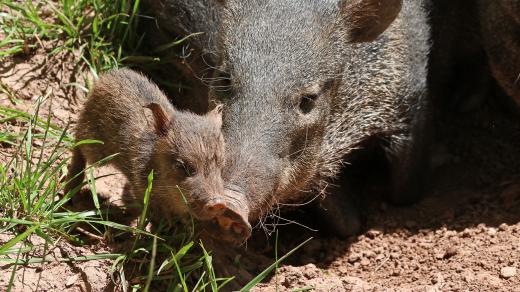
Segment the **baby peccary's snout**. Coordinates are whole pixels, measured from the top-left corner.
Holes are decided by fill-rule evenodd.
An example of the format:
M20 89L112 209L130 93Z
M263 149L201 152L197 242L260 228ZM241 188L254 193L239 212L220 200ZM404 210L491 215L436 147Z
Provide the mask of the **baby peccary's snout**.
M252 229L248 221L249 209L243 195L235 191L225 190L224 196L210 199L205 203L200 212L199 217L204 218L202 221L204 229L213 237L220 240L223 240L237 244L243 243L245 241L250 237Z

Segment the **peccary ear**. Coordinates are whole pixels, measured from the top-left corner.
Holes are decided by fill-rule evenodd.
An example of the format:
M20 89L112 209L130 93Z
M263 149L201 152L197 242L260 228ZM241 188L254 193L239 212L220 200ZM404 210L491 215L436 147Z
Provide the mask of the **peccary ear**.
M209 114L214 120L219 128L222 126L222 119L223 105L221 104L217 104L214 109L209 112Z
M402 0L341 0L341 12L347 22L347 24L349 31L349 40L352 42L367 42L375 40L378 36L384 32L395 19L401 10L402 4Z
M166 135L170 121L170 120L164 110L159 104L155 103L151 103L145 106L150 109L152 112L154 119L154 126L157 134L160 135Z

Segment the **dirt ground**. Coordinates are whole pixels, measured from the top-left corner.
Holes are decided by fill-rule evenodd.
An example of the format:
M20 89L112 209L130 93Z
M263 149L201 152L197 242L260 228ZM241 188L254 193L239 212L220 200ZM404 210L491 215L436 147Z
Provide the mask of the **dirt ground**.
M437 166L431 178L426 197L422 202L411 207L401 208L390 206L377 199L369 202L367 229L362 235L346 240L323 237L317 233L296 225L280 227L277 254L282 255L301 242L313 235L313 240L280 266L277 273L258 286L254 291L289 291L295 289L312 288L316 291L520 291L520 119L504 112L490 100L472 112L448 115L437 124L439 131L431 161ZM37 96L53 95L52 118L60 127L75 119L84 94L72 83L85 83L80 77L85 71L74 66L74 56L63 54L45 58L41 48L29 55L6 59L0 62L0 81L9 87L23 101L19 104L12 103L6 94L0 93L0 104L26 110L31 109ZM110 260L79 263L51 263L20 268L15 279L16 287L13 291L30 291L39 287L39 291L111 291L115 289L110 276ZM260 229L246 245L235 252L241 255L243 270L239 272L245 279L271 263L274 258L274 236L267 238ZM71 255L85 255L97 252L111 252L102 242L94 246L74 247L63 241L53 249L51 256L62 257L64 253ZM98 192L115 197L114 193L121 195L122 185L118 178L99 182ZM11 266L0 266L0 287L4 287L9 281ZM9 154L9 150L0 145L0 156ZM5 235L1 235L0 244L9 239Z

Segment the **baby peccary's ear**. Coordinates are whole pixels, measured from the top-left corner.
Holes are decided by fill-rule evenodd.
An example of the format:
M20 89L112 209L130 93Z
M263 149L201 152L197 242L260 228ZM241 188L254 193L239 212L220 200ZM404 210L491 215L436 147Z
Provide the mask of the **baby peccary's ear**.
M164 110L159 104L155 103L151 103L145 106L150 109L152 112L154 119L154 126L157 134L162 136L166 135L170 121L170 120Z
M349 41L354 42L367 42L375 40L378 36L384 32L395 19L401 10L402 4L402 0L341 0L341 12L346 22L349 33Z
M215 108L208 113L208 116L211 117L216 124L218 128L221 128L222 126L222 119L223 105L221 104L219 104L215 106Z

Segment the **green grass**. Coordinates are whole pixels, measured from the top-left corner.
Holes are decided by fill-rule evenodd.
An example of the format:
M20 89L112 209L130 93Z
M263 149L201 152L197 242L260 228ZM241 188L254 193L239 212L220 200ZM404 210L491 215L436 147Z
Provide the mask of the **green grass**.
M88 69L92 75L96 76L101 72L122 66L138 68L146 72L164 87L170 89L177 89L185 86L173 80L167 80L154 73L161 68L168 67L179 59L178 54L172 49L183 44L185 40L199 33L174 39L151 50L143 46L145 34L139 31L140 24L151 17L140 13L141 0L48 0L26 1L0 0L0 31L4 33L4 38L0 40L0 60L4 57L20 55L29 55L39 47L43 47L45 41L51 41L53 45L47 45L47 55L52 56L62 52L69 52L77 56L75 67ZM0 92L9 91L0 81Z
M100 207L95 188L94 179L88 179L87 183L93 195L94 209L80 212L68 210L66 202L78 191L74 190L67 194L63 194L63 189L66 182L66 166L69 160L68 154L71 148L86 143L99 143L99 141L82 141L75 143L66 130L52 124L50 118L44 119L38 118L41 102L37 103L34 115L0 106L0 121L14 123L25 129L19 132L0 131L0 135L13 137L5 146L10 152L8 161L0 165L0 233L12 235L12 239L0 246L0 264L12 264L12 276L16 273L18 267L30 264L42 264L55 261L64 262L75 262L108 259L113 261L112 271L122 282L129 281L133 291L148 291L154 282L169 291L218 291L234 278L217 278L212 262L211 252L207 251L201 242L196 241L193 226L160 224L152 234L144 230L148 224L147 212L153 178L153 171L149 176L148 181L149 185L144 196L144 207L135 229L109 220L107 215ZM59 258L48 257L47 253L62 239L78 245L85 244L84 236L75 229L85 224L97 234L115 239L129 235L134 238L131 248L122 253L100 253L77 257ZM248 291L276 269L279 263L308 241L306 241L276 261L244 287L241 291ZM34 236L43 239L41 244L35 244ZM96 167L112 157L109 157L91 167ZM15 278L11 277L10 288ZM85 171L90 173L89 167Z
M93 73L104 71L118 66L123 63L125 58L134 54L141 44L143 37L136 32L139 21L138 12L140 0L126 0L110 1L102 0L58 0L24 1L0 0L0 7L4 7L4 11L0 16L0 27L6 37L0 43L0 58L12 55L23 54L28 54L41 45L43 41L58 41L47 54L54 55L65 50L80 56L78 61L80 66L87 65Z
M96 167L111 158L110 156L86 169L87 179L86 183L92 194L93 210L75 211L69 209L67 203L75 194L77 189L68 194L63 193L70 150L84 143L99 143L99 141L74 141L67 130L53 124L50 118L39 114L42 101L52 97L47 96L36 102L34 115L0 105L0 151L2 160L0 164L0 234L8 234L11 238L0 246L0 265L11 265L11 276L8 291L13 288L14 278L19 269L29 264L44 264L50 262L71 262L92 261L105 259L113 261L111 272L122 283L128 283L131 291L154 291L154 286L166 291L218 291L234 278L217 278L211 254L196 237L193 226L178 224L158 224L151 235L145 229L149 222L147 213L153 173L149 176L149 187L144 197L144 207L135 228L109 220L110 214L98 200L92 168ZM101 72L122 66L148 68L169 63L176 57L173 53L164 53L181 44L187 37L174 40L157 48L153 53L162 53L162 57L150 56L140 52L144 37L137 29L145 16L140 15L140 0L56 0L24 1L0 0L0 60L10 56L29 56L47 42L45 54L51 57L64 52L74 55L75 64L85 76L77 76L86 80L86 72L96 76ZM131 246L121 251L110 253L95 253L83 256L57 258L49 257L50 250L64 240L74 245L84 245L91 242L82 230L86 230L105 241L115 241L132 238ZM277 265L296 249L284 256L276 259L275 263L261 273L241 290L246 292L279 266ZM23 103L9 87L0 81L0 94L4 94L15 105ZM174 87L179 85L167 80L162 86ZM86 90L81 84L75 84Z
M108 259L114 260L113 271L122 279L132 276L133 289L147 291L153 280L160 280L175 288L179 282L186 291L191 273L200 270L208 270L199 277L199 286L209 283L219 283L228 279L215 279L211 264L210 255L206 252L200 255L196 253L193 232L179 228L174 230L159 226L154 235L145 231L145 227L148 223L146 213L152 183L153 173L149 178L149 187L145 195L145 207L139 219L138 228L133 228L108 220L97 203L94 210L78 212L67 210L67 201L75 195L75 191L62 196L69 150L80 144L74 144L67 132L52 124L49 118L45 120L38 119L39 105L34 116L10 108L0 107L0 119L22 125L25 131L18 133L1 132L14 138L7 145L10 158L6 163L0 164L0 228L1 234L12 234L12 239L0 246L0 264L12 264L14 275L17 266L55 261L69 262ZM128 252L95 254L73 258L47 258L45 252L35 255L36 251L49 251L61 238L75 244L85 244L84 238L75 228L81 225L87 225L101 236L109 232L115 238L128 234L135 239ZM135 267L137 272L129 272L125 270L135 258L142 263L140 267ZM42 244L35 244L34 236L43 239ZM93 181L89 180L90 188L96 197ZM147 274L139 277L139 272L148 270ZM159 258L163 259L159 267L156 263ZM97 141L83 141L81 143L94 143Z

